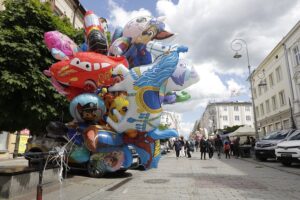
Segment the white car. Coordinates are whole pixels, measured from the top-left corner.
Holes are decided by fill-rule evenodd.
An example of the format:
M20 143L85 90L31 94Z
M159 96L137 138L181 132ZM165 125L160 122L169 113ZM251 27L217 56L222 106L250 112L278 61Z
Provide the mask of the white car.
M275 150L276 158L284 165L289 166L294 162L299 162L300 164L300 130L297 130L285 141L278 144L276 149Z

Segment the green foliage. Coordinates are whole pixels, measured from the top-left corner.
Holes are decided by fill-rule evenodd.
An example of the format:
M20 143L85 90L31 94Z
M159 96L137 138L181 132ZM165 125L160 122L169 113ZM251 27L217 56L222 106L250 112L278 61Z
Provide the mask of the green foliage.
M166 124L160 124L158 127L159 130L165 130L169 128L170 127Z
M7 130L12 131L27 128L34 132L45 130L45 126L49 121L61 119L63 113L68 113L68 103L64 97L58 94L52 86L49 79L43 74L43 70L48 69L50 65L56 62L47 49L43 41L43 34L48 31L57 30L67 35L78 43L83 39L83 33L73 28L69 21L65 19L61 19L53 14L48 4L43 4L38 0L6 0L5 3L6 10L0 12L0 107L1 113L0 126L0 130Z
M234 125L236 126L228 127L222 130L226 133L230 133L233 132L239 128L243 126L244 125Z

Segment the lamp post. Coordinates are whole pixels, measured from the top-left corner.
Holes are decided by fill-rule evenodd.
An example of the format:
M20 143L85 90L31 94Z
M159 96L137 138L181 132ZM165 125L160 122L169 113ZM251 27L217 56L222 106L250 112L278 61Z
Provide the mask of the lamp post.
M242 57L242 55L238 53L243 47L246 49L246 53L248 66L249 77L248 79L250 84L251 96L253 111L255 134L256 140L260 139L259 138L257 123L256 114L254 98L253 93L252 76L251 72L251 68L249 58L247 43L245 40L241 39L234 39L231 43L231 49L236 52L234 56L232 57L237 59Z

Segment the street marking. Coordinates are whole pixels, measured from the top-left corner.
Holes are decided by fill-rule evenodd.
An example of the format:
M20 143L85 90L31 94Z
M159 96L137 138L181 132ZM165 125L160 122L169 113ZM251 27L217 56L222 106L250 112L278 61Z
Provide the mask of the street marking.
M117 184L106 190L107 191L113 191L117 189L128 182L132 180L132 178L128 178L124 180Z

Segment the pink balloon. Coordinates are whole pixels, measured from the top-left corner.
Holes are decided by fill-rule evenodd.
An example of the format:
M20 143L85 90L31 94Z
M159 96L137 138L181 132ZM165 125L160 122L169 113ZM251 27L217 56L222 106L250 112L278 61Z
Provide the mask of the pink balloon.
M58 31L49 31L51 32L46 32L44 35L44 40L47 47L50 51L54 48L61 51L62 52L67 56L73 57L71 56L75 55L73 54L79 51L79 49L75 42L72 40L67 36L63 34Z

